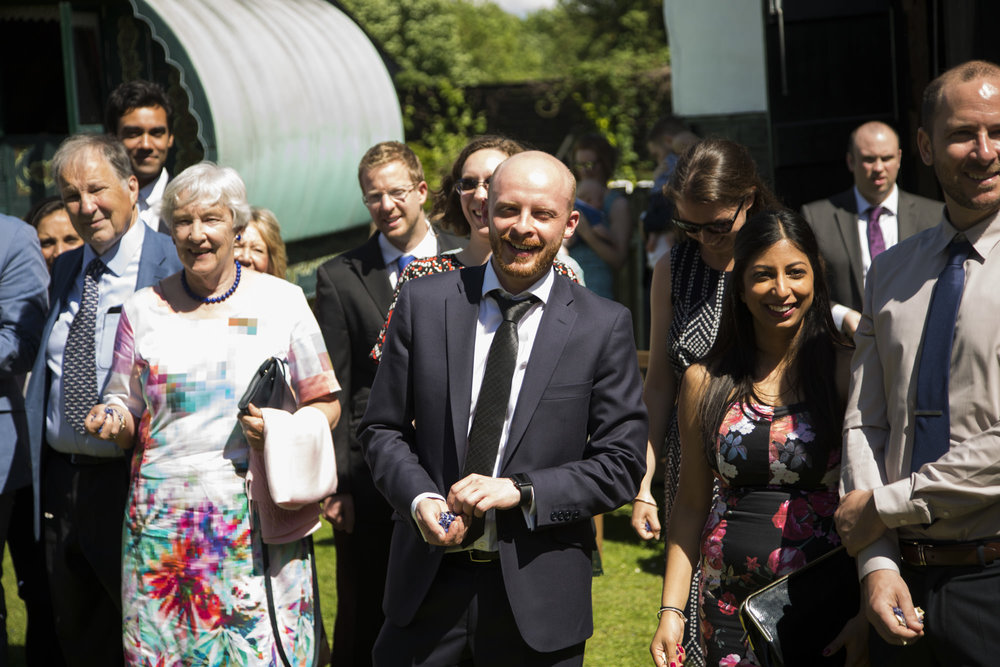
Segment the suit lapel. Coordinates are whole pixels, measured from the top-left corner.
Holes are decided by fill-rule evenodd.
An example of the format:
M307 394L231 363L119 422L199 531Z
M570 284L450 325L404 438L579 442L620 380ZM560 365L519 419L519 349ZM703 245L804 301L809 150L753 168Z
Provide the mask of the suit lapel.
M502 471L518 447L545 390L548 386L574 325L577 315L571 306L573 299L568 281L556 279L537 331L514 412L503 460L500 467Z
M897 218L898 234L898 241L901 241L917 233L921 229L918 224L919 216L916 209L917 203L915 198L900 190L899 193Z
M472 380L477 325L485 267L476 267L460 271L459 290L445 299L445 308L448 392L457 457L460 471L465 459L471 402Z
M393 297L393 291L378 242L379 233L375 233L365 244L360 247L357 253L350 257L347 261L381 312L386 314Z
M852 277L861 294L864 294L864 273L862 263L862 253L858 228L858 216L857 205L852 188L830 199L834 206L834 216L844 244L850 264Z

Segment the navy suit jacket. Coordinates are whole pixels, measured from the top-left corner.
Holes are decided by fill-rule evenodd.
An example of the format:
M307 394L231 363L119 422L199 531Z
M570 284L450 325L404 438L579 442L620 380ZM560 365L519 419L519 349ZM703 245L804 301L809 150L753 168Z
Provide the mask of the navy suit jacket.
M354 508L359 520L386 519L385 507L373 485L357 436L357 428L366 407L377 364L368 356L384 323L394 294L378 241L379 233L375 233L365 243L326 262L318 268L315 313L341 389L342 416L332 432L336 448L339 493L348 493L355 497ZM435 230L439 253L462 246L459 238Z
M802 214L816 235L820 251L826 262L826 277L832 300L860 312L863 306L864 284L861 243L858 231L858 212L854 188L827 198L803 205ZM899 241L938 224L943 218L943 203L899 190L897 219Z
M37 352L47 309L48 270L42 256L36 230L20 220L4 215L0 216L0 262L0 491L6 493L27 485L30 481L27 426L24 400L21 387L24 374L29 370Z
M71 287L82 270L83 246L58 257L53 266L52 279L49 295L50 308L26 394L32 476L34 491L35 530L38 537L40 528L40 473L50 380L46 363L46 348L53 326L62 310ZM164 278L182 269L172 238L168 236L146 228L142 246L135 290L154 285ZM144 224L138 217L133 224Z
M508 596L522 638L535 650L549 652L582 642L592 634L591 585L591 553L595 546L590 518L618 507L633 499L644 471L647 425L629 310L557 275L540 323L517 402L499 476L525 472L533 482L537 519L535 529L529 531L520 508L496 512L501 567ZM394 524L384 606L385 614L400 627L410 622L430 588L445 550L425 543L409 512L414 497L427 491L445 496L452 484L460 479L467 446L476 329L485 267L474 267L408 282L400 292L362 425L361 441L376 485L394 508Z

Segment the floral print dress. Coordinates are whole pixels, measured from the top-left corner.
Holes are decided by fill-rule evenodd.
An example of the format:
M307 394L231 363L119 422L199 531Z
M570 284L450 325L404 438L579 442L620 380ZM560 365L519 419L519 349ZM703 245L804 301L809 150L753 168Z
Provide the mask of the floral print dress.
M802 405L776 407L760 405L744 407L733 403L721 425L711 463L718 481L718 494L703 532L701 547L703 586L701 605L701 629L706 648L706 663L712 666L733 667L758 664L747 643L737 614L742 601L752 592L793 571L840 545L832 517L837 506L841 449L837 437L818 438Z
M254 529L245 487L249 448L237 420L237 403L261 361L272 355L287 359L292 382L301 403L339 391L323 339L300 288L271 276L257 273L251 281L244 272L245 284L207 318L175 311L155 287L139 291L125 304L117 335L112 375L105 391L105 401L127 406L139 425L123 533L123 645L127 664L148 666L201 665L281 665L268 614L259 530ZM291 665L312 665L316 602L313 598L311 558L306 540L269 546L270 568L278 630Z

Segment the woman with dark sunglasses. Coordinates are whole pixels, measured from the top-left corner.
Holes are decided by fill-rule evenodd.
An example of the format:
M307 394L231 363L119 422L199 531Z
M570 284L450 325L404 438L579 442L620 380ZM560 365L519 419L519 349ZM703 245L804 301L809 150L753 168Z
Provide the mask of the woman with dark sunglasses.
M705 139L691 146L679 160L664 193L673 203L679 241L654 267L651 292L650 354L643 395L649 414L649 435L647 445L647 471L633 505L632 526L644 541L660 537L661 529L657 503L650 490L657 460L664 460L665 511L668 518L678 484L680 465L680 445L675 407L678 384L687 367L701 359L714 343L721 316L724 288L733 264L734 237L748 217L762 210L780 207L778 201L761 178L749 151L742 145L723 139ZM684 640L689 653L700 652L697 637ZM690 655L688 664L698 664L697 658ZM687 627L698 628L696 618ZM698 583L695 579L691 589L696 592Z
M398 278L394 297L376 343L370 355L373 360L379 361L384 340L399 291L405 282L420 277L484 264L491 256L488 225L484 215L490 179L497 166L507 158L525 150L517 141L498 135L484 135L473 138L459 154L449 171L442 175L440 188L433 192L434 203L431 216L443 230L469 239L464 249L425 259L416 259L409 263ZM578 282L576 273L557 259L553 264L556 272Z

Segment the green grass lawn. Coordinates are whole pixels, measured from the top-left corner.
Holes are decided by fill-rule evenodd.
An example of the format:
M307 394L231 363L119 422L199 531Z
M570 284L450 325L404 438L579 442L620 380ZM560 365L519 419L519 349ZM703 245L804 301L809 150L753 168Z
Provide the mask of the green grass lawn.
M658 607L663 566L663 544L641 544L629 525L630 506L605 516L604 575L594 579L593 594L595 614L595 633L587 646L585 665L593 667L650 665L648 644L656 625L655 611ZM325 627L331 638L336 605L335 576L335 552L332 535L327 525L316 536L315 546ZM4 553L3 583L8 609L8 634L11 647L11 667L25 666L23 645L26 619L23 606L16 594L16 586L9 554Z

